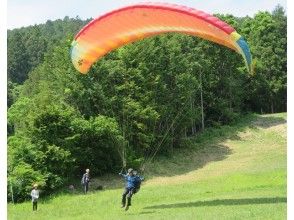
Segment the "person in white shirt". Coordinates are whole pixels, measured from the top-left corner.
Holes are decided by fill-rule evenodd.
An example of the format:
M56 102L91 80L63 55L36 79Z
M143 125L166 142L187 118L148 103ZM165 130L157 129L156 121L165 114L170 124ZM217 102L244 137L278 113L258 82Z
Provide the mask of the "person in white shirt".
M37 211L37 204L39 196L39 190L37 189L38 185L36 184L33 185L33 190L31 192L32 201L33 205L33 211Z

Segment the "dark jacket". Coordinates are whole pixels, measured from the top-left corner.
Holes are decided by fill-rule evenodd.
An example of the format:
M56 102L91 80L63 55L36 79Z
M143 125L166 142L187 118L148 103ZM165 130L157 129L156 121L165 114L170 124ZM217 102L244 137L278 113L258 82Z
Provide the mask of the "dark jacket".
M90 175L87 173L83 174L83 176L81 182L83 184L88 184L90 181Z
M120 175L124 177L126 181L126 188L130 189L132 188L134 188L144 179L140 180L142 179L138 176L131 176L127 174L125 175L126 174L121 174L120 172Z

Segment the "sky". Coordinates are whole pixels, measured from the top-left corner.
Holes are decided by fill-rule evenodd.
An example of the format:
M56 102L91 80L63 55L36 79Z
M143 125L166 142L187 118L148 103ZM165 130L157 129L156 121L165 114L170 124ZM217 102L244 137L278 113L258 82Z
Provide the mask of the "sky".
M143 0L45 0L7 0L7 29L11 29L37 24L44 23L49 20L63 19L65 16L74 17L78 16L83 19L91 18L95 18L105 13L115 9L121 7L136 3L147 2ZM162 2L166 2L183 5L205 11L205 12L210 13L232 14L236 16L242 17L247 15L252 16L259 11L272 11L276 5L280 4L287 12L287 5L286 0L218 0L220 1L212 0L162 0Z

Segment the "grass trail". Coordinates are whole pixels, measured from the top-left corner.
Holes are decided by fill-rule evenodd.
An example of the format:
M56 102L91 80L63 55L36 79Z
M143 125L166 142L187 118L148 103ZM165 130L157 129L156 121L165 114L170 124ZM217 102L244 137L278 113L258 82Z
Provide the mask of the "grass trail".
M112 189L93 192L87 195L60 195L47 201L40 201L38 213L31 212L32 206L30 202L14 205L8 204L8 219L103 219L107 220L134 219L255 219L286 219L287 194L286 189L287 170L286 165L286 113L267 115L252 115L241 119L239 123L232 126L226 126L216 129L208 129L197 137L186 141L186 148L181 150L175 150L170 158L161 157L148 166L147 180L142 187L140 192L133 197L133 204L127 212L120 209L120 199L123 188L117 188L122 183L117 180L110 184ZM101 179L95 181L105 183Z

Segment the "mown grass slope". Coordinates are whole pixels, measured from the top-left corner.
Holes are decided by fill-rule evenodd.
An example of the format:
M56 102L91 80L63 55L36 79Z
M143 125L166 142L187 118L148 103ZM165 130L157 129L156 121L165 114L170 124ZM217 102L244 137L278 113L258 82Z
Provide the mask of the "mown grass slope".
M14 205L8 204L8 219L105 219L109 220L128 219L255 219L286 219L287 194L286 142L287 129L286 124L286 113L267 115L251 115L243 118L233 126L224 126L220 128L208 129L200 135L192 139L186 140L186 149L178 149L173 152L172 156L159 158L148 166L146 173L147 178L139 193L134 196L131 208L127 212L120 209L120 199L122 191L122 185L117 183L117 179L110 183L111 189L100 191L92 192L87 195L75 194L59 195L45 201L40 201L39 210L33 214L31 202ZM94 184L106 183L97 179Z

